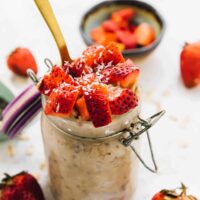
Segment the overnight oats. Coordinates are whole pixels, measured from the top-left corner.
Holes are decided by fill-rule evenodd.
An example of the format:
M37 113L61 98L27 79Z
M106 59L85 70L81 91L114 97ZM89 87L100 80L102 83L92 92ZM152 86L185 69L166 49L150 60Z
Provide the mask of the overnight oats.
M41 123L44 144L48 165L51 188L56 200L131 200L135 186L134 182L138 163L132 150L123 146L120 141L124 136L121 131L129 127L137 118L139 111L139 95L137 84L139 74L139 70L131 60L125 61L116 43L111 43L106 46L92 46L87 48L80 57L71 63L67 62L61 67L57 66L53 66L49 73L44 76L40 81L38 87L43 95L43 106L44 110Z

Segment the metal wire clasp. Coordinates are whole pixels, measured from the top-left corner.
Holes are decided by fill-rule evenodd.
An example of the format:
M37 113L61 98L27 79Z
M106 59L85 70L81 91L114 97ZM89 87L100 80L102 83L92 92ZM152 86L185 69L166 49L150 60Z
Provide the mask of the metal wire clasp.
M122 144L126 147L131 147L132 151L133 150L137 157L141 162L144 166L146 168L150 171L154 173L158 172L157 171L157 165L155 160L153 151L150 137L149 133L149 129L164 115L165 111L162 111L157 113L145 120L141 118L138 115L138 120L136 123L132 123L130 127L123 132L128 133L128 136L125 137L120 140ZM141 134L144 134L142 133L146 133L147 138L151 155L151 157L153 164L154 167L153 168L149 167L136 150L132 144L133 140L134 140L138 139Z

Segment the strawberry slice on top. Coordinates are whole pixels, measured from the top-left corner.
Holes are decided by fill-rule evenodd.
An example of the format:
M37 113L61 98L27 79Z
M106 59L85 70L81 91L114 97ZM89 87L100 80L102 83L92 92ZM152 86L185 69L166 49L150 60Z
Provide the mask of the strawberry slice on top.
M39 84L39 89L42 94L49 96L53 89L58 87L60 84L65 83L73 84L73 78L65 72L62 68L58 66L54 66L49 74L45 75L42 80Z
M83 53L83 57L84 55L85 62L88 66L92 66L94 68L102 65L105 66L109 64L115 65L119 63L123 63L125 61L122 55L118 46L115 42L111 42L106 46L105 47L100 45L94 45L90 47L88 47Z
M74 86L64 83L59 87L54 89L53 90L48 98L47 103L46 101L45 109L44 111L46 115L51 115L63 117L67 117L71 115L69 114L72 114L73 109L79 93L79 89L78 89Z
M102 71L103 78L100 80L105 83L119 84L121 87L126 88L130 88L137 83L137 82L139 75L139 70L136 66L132 61L128 59L125 63L120 63L113 67L109 67L103 70Z
M138 105L138 99L135 93L134 93L129 89L124 89L117 87L111 87L109 91L109 102L111 111L113 115L120 115L125 113L134 108Z
M86 91L85 90L84 96L86 103L88 111L90 115L91 120L96 128L99 127L104 126L108 124L112 121L111 112L109 104L108 96L108 92L106 88L106 87L97 86L96 88L91 88Z
M63 68L66 73L68 73L74 77L80 77L85 70L85 64L84 60L80 57L76 59L71 63L67 62L64 63Z

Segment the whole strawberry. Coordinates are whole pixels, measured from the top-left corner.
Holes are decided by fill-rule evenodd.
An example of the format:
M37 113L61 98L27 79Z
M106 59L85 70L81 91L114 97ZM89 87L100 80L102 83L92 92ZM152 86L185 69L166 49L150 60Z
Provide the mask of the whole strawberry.
M185 44L180 56L180 63L181 73L182 79L186 87L193 87L199 84L200 82L200 42L195 42L197 43L189 44Z
M9 69L18 75L25 77L27 77L27 73L26 72L28 68L32 69L37 75L38 70L37 65L32 53L26 48L16 48L8 57L7 62L7 66L8 64Z
M182 183L182 187L179 190L180 190L182 191L178 192L178 189L174 190L162 190L153 196L152 200L196 200L198 199L193 196L189 195L187 195L187 188Z
M1 184L0 185L0 200L45 200L44 197L43 193L38 183L35 178L31 175L25 172L22 172L12 177L6 174L6 177L3 179Z

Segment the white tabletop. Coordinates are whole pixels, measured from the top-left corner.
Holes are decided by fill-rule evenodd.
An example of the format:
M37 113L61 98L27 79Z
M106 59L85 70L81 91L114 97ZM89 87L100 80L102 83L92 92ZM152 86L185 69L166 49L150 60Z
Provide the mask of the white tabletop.
M144 95L143 98L142 115L146 117L162 109L167 111L166 115L160 121L151 131L152 140L155 153L159 168L159 172L156 174L149 173L141 164L139 171L137 189L134 200L150 200L153 194L163 188L174 188L178 186L183 182L200 198L200 158L199 154L200 150L200 87L188 90L184 87L180 78L179 67L179 55L185 41L191 42L199 40L200 32L200 28L199 24L200 14L199 10L200 4L200 0L175 0L171 1L167 0L151 0L150 2L158 8L166 20L167 24L167 32L160 46L148 56L134 60L141 67L141 83ZM53 39L34 4L34 1L14 0L1 0L0 13L0 23L1 27L0 34L0 79L12 86L13 91L16 95L25 87L28 81L22 79L13 75L6 67L6 56L15 48L19 46L28 47L34 54L40 67L40 74L44 74L45 68L42 60L46 57L50 58L54 63L59 62L59 55ZM38 116L26 127L20 137L14 140L8 142L0 143L0 178L2 178L4 172L14 174L20 171L25 170L30 172L36 176L43 187L48 200L51 199L46 182L47 170L46 168L40 129L40 117ZM75 1L52 0L55 12L69 47L72 57L77 57L85 47L78 30L80 19L83 13L90 7L100 1L96 0L73 0ZM141 137L143 154L147 161L149 157L147 145L145 141L146 137Z

